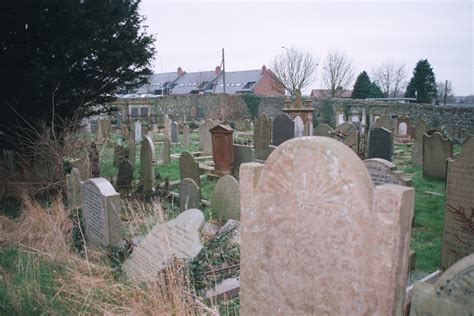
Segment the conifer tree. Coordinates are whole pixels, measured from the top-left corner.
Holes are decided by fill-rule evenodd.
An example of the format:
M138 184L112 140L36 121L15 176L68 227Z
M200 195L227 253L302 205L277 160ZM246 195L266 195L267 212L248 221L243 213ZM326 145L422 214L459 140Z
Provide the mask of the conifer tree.
M422 103L432 103L436 99L437 95L437 89L435 76L432 68L430 64L427 59L419 60L413 72L413 76L410 81L408 85L406 90L405 97L416 97L417 102Z

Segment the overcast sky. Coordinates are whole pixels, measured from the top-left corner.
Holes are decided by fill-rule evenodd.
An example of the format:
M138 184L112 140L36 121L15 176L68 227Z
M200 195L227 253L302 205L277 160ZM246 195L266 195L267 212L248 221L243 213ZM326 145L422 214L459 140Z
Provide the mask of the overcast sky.
M410 76L417 60L427 58L434 70L437 81L451 80L456 95L474 94L474 72L473 5L470 0L438 1L367 1L363 2L349 1L234 1L178 1L142 0L140 11L147 19L148 33L155 34L157 53L153 66L154 72L173 72L180 66L188 72L214 69L221 62L221 49L225 48L226 71L258 69L264 64L269 66L273 57L282 52L283 47L295 47L310 51L322 64L327 51L336 49L344 52L352 58L358 73L365 69L369 74L385 60L406 63ZM321 88L321 64L310 88Z

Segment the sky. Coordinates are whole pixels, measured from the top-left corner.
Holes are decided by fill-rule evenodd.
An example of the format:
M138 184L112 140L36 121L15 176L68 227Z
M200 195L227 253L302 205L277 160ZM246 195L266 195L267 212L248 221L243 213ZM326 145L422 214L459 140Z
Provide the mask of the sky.
M319 63L313 82L303 93L308 93L313 88L323 88L321 76L325 55L330 51L337 50L346 54L354 62L356 75L365 70L370 74L385 61L390 60L396 63L405 63L410 77L418 59L427 59L433 68L437 82L450 79L455 95L474 95L474 41L473 37L474 21L474 7L471 0L419 1L310 1L219 1L215 0L183 1L142 0L139 11L146 17L147 33L155 35L157 52L153 65L153 72L174 72L179 67L188 72L212 70L221 63L222 48L225 48L225 61L226 71L260 69L264 64L271 68L272 59L286 48L293 47L309 52Z

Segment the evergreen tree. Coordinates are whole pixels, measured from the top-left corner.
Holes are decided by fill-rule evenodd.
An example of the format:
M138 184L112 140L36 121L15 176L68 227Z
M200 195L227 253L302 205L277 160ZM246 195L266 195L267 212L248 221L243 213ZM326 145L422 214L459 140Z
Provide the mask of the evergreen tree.
M351 98L358 99L364 99L368 97L369 97L370 92L371 88L371 83L370 79L368 75L365 71L362 71L358 76L354 85L352 94Z
M413 76L410 81L408 85L406 90L405 97L416 97L417 102L422 103L432 103L436 99L437 95L437 89L435 76L432 68L430 64L427 59L419 60L413 72Z
M384 94L381 89L374 80L370 85L369 96L367 97L372 98L383 98L385 97Z
M145 82L150 73L149 63L154 53L153 38L143 32L141 25L144 19L138 12L139 0L122 0L118 1L102 0L25 0L20 2L14 1L1 1L0 8L2 15L0 26L2 33L0 40L0 74L4 80L0 88L0 135L11 140L18 139L23 126L40 127L45 123L50 126L54 124L55 129L61 129L60 123L73 117L78 110L84 113L97 111L97 105L106 105L113 99L117 89L126 85L136 86ZM111 109L106 106L100 109L106 111Z

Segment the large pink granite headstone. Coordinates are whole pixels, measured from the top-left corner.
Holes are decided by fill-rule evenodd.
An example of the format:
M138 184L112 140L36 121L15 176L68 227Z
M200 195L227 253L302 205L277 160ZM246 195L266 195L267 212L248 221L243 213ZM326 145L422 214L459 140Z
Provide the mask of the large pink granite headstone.
M351 149L342 143L327 137L302 137L287 141L275 149L264 164L252 163L243 164L240 169L241 189L241 315L402 315L407 275L411 222L414 204L414 192L412 188L389 184L373 187L369 174L363 163Z

